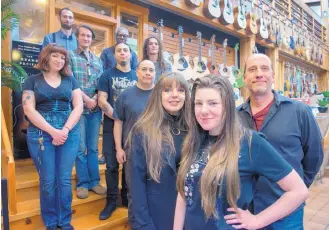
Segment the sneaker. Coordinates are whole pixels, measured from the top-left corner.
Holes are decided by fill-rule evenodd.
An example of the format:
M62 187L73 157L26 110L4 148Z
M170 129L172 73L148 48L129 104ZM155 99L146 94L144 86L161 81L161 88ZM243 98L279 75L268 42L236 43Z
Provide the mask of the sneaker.
M116 203L114 202L107 202L105 207L101 212L99 216L100 221L101 220L105 220L109 218L115 210L116 208Z
M98 163L101 164L105 164L106 163L104 155L103 155L99 158Z
M106 193L107 191L107 189L99 184L95 186L91 189L94 193L95 193L99 195L102 195Z
M84 199L88 197L88 189L81 187L79 188L77 188L77 197L80 199Z

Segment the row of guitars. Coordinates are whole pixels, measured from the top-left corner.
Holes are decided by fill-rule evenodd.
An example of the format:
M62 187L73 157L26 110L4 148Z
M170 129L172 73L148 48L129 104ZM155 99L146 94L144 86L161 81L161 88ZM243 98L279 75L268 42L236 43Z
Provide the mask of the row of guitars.
M175 54L171 54L167 52L164 52L164 56L167 62L172 66L172 70L178 72L182 73L187 81L192 82L196 79L204 76L211 73L215 74L219 74L223 77L227 77L230 82L234 88L239 88L243 87L243 81L241 72L238 66L238 61L237 61L239 45L238 42L235 46L235 66L227 66L227 54L226 56L227 39L224 39L223 46L224 50L223 54L223 58L224 62L220 64L216 63L215 56L215 34L211 38L211 44L210 55L212 61L208 62L207 57L202 56L202 36L201 32L197 32L196 36L198 43L198 57L192 57L183 54L183 48L184 44L183 35L183 27L179 25L178 30L179 47L179 52ZM163 41L163 34L162 30L163 26L163 20L158 20L159 31L159 36L161 41Z

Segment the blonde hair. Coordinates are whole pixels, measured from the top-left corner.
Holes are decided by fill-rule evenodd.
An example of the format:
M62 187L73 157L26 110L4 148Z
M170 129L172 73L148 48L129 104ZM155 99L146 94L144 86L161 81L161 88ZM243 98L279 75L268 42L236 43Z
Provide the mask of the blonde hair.
M215 89L219 92L222 102L223 109L221 131L216 140L209 148L209 159L200 179L201 204L207 218L212 217L219 218L216 208L216 200L219 193L220 196L224 188L222 187L224 178L226 183L226 197L230 206L237 209L237 200L240 195L240 180L238 167L238 163L240 147L240 142L243 135L243 129L241 128L235 106L234 93L231 85L228 80L222 77L214 75L208 75L195 81L192 89L191 104L192 113L194 113L194 103L196 91L203 88ZM198 123L194 114L191 119L190 130L184 142L182 153L183 157L177 179L177 188L182 197L185 197L184 190L185 179L192 163L196 160L202 141L205 136L205 132Z
M126 149L127 147L129 155L134 144L132 142L133 136L137 134L143 134L143 146L145 153L148 173L152 179L159 183L160 181L160 176L164 161L161 155L161 151L166 143L169 147L170 154L175 154L174 142L171 131L172 125L172 119L171 117L162 106L162 93L165 88L172 87L174 81L178 87L183 87L185 91L185 99L184 104L179 113L177 122L179 129L188 130L190 117L190 97L187 83L183 76L179 73L169 73L161 77L153 89L149 99L148 103L144 112L133 127L127 138Z

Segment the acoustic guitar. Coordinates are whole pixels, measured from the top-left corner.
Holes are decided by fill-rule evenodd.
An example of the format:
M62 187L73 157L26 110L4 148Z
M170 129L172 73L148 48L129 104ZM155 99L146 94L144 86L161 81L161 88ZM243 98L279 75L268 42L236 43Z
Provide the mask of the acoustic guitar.
M207 68L207 58L203 57L202 56L202 47L201 40L202 36L201 32L198 31L197 33L198 47L198 57L194 57L193 60L194 65L193 70L193 79L200 78L208 74L209 74L209 70Z
M247 24L246 17L245 3L244 0L239 0L239 4L238 6L234 8L234 17L235 19L233 24L234 26L237 30L246 29Z
M281 31L280 21L278 21L276 25L276 36L275 43L277 47L282 47L283 39Z
M223 25L233 24L234 23L234 19L233 6L231 1L229 0L222 0L220 3L221 7L223 10L221 17L220 16L219 20Z
M258 32L257 21L257 17L255 12L256 8L255 9L256 0L251 0L251 11L247 13L247 24L246 31L248 35L257 34Z
M300 56L301 52L300 36L299 30L298 30L297 34L298 33L296 42L295 46L295 50L294 51L295 55Z
M192 7L199 7L201 4L202 0L185 0L186 4Z
M219 18L221 16L220 1L221 0L206 0L204 4L203 9L205 16L209 17L210 18Z
M317 63L318 65L319 61L319 45L318 42L316 47L318 47L316 49L315 56L314 60L316 64Z
M259 31L257 35L258 39L267 39L269 35L267 27L267 25L266 21L264 17L264 12L262 0L260 0L260 6L262 14L260 15L263 15L257 20L258 28L259 26Z
M159 19L159 21L157 22L159 34L159 39L161 42L164 50L163 35L163 27L164 27L163 23L163 19ZM172 54L166 51L163 51L163 57L169 67L172 67Z
M306 47L305 55L307 60L310 61L311 61L311 46L309 37L310 37L309 33L307 31L308 36L306 37L308 37Z
M290 40L289 45L290 49L294 50L296 45L294 35L294 23L291 22L292 26L292 35L290 36Z
M323 48L322 46L321 52L319 56L319 64L322 65L323 65Z
M275 43L276 41L276 33L273 21L273 11L270 10L269 16L270 14L270 19L268 25L266 26L268 26L267 30L268 28L268 33L269 35L267 39L265 40L269 43Z
M175 54L174 54L173 58L174 62L173 67L173 72L181 72L188 81L191 77L190 74L191 68L189 64L189 56L183 56L183 27L181 26L178 27L179 39L179 53Z
M214 52L215 46L215 39L216 35L212 35L211 40L211 47L210 51L211 61L210 63L209 61L208 68L210 72L210 73L214 74L218 74L218 68L215 61L215 56Z
M221 64L219 64L219 72L220 76L228 78L231 76L231 71L230 73L229 69L226 64L227 60L226 54L227 40L229 39L224 39L223 43L223 47L224 51L223 54L223 58L224 62Z
M284 29L282 35L282 48L286 49L290 49L290 37L288 36L287 29L288 25L288 21L285 21L284 25Z
M239 89L243 87L244 85L243 77L242 72L239 68L238 65L238 57L239 43L237 43L234 48L235 52L235 63L233 67L232 68L232 72L234 76L235 82L233 84L233 88L237 88Z

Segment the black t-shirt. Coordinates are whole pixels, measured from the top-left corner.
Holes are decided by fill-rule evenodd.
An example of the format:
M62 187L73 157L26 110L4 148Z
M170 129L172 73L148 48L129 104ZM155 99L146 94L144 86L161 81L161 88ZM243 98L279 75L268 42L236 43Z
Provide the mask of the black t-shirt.
M75 78L71 76L62 76L60 85L56 88L52 87L46 82L44 78L43 73L38 74L29 76L26 80L24 84L24 90L29 90L34 92L35 99L36 103L36 110L41 113L46 112L51 112L49 111L55 112L60 111L67 112L72 110L72 104L71 104L73 96L73 90L79 88L79 85Z
M120 94L115 103L114 110L114 118L123 121L123 136L122 140L124 144L131 129L145 109L152 90L143 90L139 88L135 84L135 86L129 88Z
M116 100L120 93L129 87L134 86L137 82L137 78L136 73L133 69L129 72L123 72L118 69L115 66L114 68L104 71L99 80L97 90L105 92L109 95L107 100L109 104L113 107ZM108 126L109 128L114 121L110 118L105 115L104 118L104 127L102 127L106 130Z

